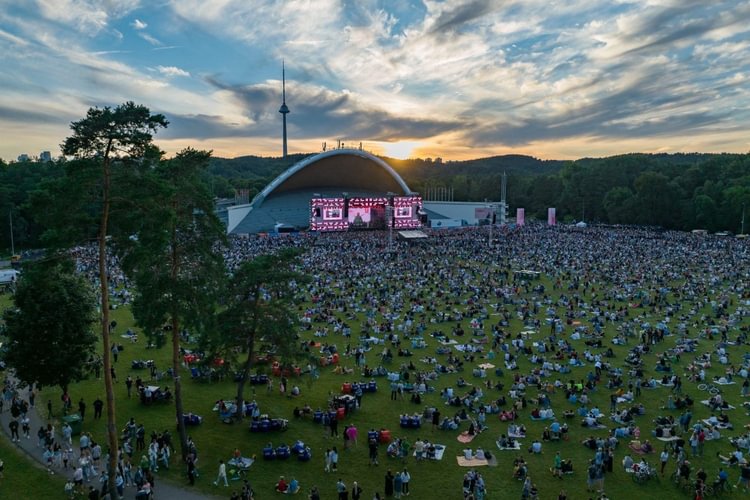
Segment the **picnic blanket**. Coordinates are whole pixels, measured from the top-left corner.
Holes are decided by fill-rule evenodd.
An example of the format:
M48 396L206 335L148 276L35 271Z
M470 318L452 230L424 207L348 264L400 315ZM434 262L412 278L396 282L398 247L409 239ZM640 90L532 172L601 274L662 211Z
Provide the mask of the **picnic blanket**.
M442 460L446 447L445 445L436 444L435 447L435 454L434 458L430 458L428 459L433 460L437 461ZM416 457L416 450L413 454L414 457ZM425 452L425 458L426 456L426 450Z
M245 470L249 469L252 464L254 463L254 459L246 457L240 457L239 459L233 458L227 461L227 464L232 467L236 467L241 470Z
M737 383L734 381L723 381L725 382L718 381L713 382L716 383L718 385L733 385Z
M530 416L531 420L536 421L554 420L554 416L544 417L538 417Z
M477 435L469 435L467 431L463 431L458 437L457 435L457 440L460 442L464 443L468 443L472 441L475 437Z
M485 369L490 369L495 368L495 365L494 365L490 363L484 363L479 365L479 368Z
M461 344L457 345L453 345L453 348L460 352L467 352L478 353L483 351L483 347L477 347L470 344Z
M657 437L657 440L664 442L671 442L679 440L681 438L678 436L673 436L669 437Z
M727 407L722 406L716 409L723 410L733 410L737 408L731 405L725 406ZM700 402L706 406L710 407L710 400L703 400Z
M599 430L604 430L609 428L606 425L599 423L595 426L591 427L585 427L586 429ZM620 423L622 422L617 422Z
M489 462L485 459L479 460L481 459L467 459L463 456L457 456L456 459L459 466L466 467L471 467L488 466Z
M497 446L500 451L517 451L521 450L521 443L517 441L514 444L516 445L513 447L501 447L499 441L495 441Z
M730 423L713 423L708 419L703 419L702 422L706 425L710 427L714 427L720 429L733 429L733 425Z
M521 434L508 433L508 437L516 439L521 439L526 437L526 435L525 434L521 435Z

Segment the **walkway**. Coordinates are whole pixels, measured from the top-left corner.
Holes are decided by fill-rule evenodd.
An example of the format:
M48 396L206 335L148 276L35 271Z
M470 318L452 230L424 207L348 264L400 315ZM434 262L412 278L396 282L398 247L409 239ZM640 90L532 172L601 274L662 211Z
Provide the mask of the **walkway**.
M157 476L154 491L154 497L160 500L216 500L221 497L210 496L172 484ZM14 443L42 467L45 467L42 456L42 450L37 444L36 432L42 424L46 426L46 421L42 421L35 409L31 409L28 414L31 421L31 438L27 439L22 436L20 443ZM2 427L4 436L9 440L10 436L9 424L11 420L10 409L6 403L3 411L0 415L0 423ZM125 489L125 499L135 499L136 488L130 487ZM61 474L65 477L72 477L73 470L54 469L56 474ZM90 483L96 487L101 484L97 481ZM63 498L64 494L62 490L59 498Z

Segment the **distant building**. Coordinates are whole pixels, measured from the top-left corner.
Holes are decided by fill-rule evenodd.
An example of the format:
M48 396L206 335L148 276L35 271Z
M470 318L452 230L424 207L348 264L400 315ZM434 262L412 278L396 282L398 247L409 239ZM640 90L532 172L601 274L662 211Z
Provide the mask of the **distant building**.
M19 162L26 162L30 161L30 158L28 154L25 153L18 155L17 160Z
M52 161L52 157L50 151L42 151L39 156L39 160L42 162L50 162Z

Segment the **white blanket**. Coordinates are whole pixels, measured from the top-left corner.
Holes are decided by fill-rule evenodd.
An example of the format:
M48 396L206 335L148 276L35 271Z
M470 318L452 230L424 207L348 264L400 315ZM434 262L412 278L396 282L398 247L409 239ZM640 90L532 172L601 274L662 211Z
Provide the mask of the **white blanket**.
M436 444L435 447L435 457L429 459L433 460L442 460L446 447L445 445ZM425 448L423 459L427 457L427 449ZM413 454L414 457L416 457L416 450Z
M517 451L521 450L521 443L517 441L514 444L516 445L513 447L501 447L500 442L496 441L497 448L501 451Z

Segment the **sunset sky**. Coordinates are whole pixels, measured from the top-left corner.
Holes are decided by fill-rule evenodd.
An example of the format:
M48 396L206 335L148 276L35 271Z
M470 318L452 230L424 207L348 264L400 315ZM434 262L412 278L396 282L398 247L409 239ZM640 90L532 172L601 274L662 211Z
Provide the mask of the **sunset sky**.
M214 150L215 156L281 155L281 64L286 61L289 153L319 151L323 141L334 145L338 139L396 157L414 156L462 159L511 153L561 159L635 152L750 152L750 1L708 0L257 0L0 0L0 157L7 160L49 149L56 157L71 121L81 118L89 107L115 105L131 99L167 116L171 126L157 136L159 146L170 154L186 146Z

